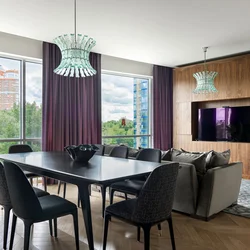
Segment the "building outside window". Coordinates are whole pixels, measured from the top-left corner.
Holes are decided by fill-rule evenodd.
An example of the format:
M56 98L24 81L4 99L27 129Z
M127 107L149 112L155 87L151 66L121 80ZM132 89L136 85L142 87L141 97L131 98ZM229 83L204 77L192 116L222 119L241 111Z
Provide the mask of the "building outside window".
M151 79L146 77L116 74L107 72L103 72L102 77L102 136L103 144L116 144L121 145L121 144L136 148L142 147L146 148L151 146L150 113L151 104L150 95Z
M10 145L21 143L30 144L34 151L41 150L42 114L42 67L41 62L25 61L27 60L0 57L0 153L7 153Z

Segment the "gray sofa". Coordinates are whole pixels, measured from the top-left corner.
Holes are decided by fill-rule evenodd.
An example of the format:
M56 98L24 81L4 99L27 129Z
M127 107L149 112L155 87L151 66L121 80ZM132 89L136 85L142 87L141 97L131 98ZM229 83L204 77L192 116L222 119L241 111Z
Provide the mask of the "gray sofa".
M198 180L195 166L191 164L180 163L181 167L178 175L173 210L189 214L195 217L201 218L208 220L221 211L236 202L238 198L242 176L242 162L236 162L214 168L208 170L205 175Z
M236 202L238 198L242 176L242 169L243 167L241 162L227 164L209 169L201 175L197 174L197 165L195 165L188 163L179 162L181 167L177 179L177 183L174 202L173 206L173 210L176 211L191 215L191 216L208 220L221 211ZM129 148L129 158L134 159L138 151L137 149ZM104 155L108 155L115 145L105 145ZM230 152L224 151L225 155L229 161ZM119 193L118 195L122 196L124 195ZM92 187L96 190L95 186Z

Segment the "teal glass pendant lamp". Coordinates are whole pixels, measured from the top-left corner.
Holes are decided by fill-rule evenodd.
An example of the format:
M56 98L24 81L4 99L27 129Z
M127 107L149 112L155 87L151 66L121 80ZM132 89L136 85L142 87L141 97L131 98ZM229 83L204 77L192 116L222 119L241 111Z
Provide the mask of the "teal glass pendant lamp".
M214 80L215 78L218 74L218 72L210 71L207 70L206 59L206 55L208 47L203 47L204 55L204 71L195 73L193 75L197 82L197 86L196 87L193 91L193 93L198 94L209 93L213 93L218 92L214 85Z
M96 70L92 67L89 60L89 56L91 49L95 46L96 42L93 38L88 37L87 35L77 34L76 31L76 0L74 0L74 34L68 34L62 35L54 39L54 43L58 46L62 54L62 58L60 64L54 71L57 74L65 76L76 77L82 77L91 76L96 74Z

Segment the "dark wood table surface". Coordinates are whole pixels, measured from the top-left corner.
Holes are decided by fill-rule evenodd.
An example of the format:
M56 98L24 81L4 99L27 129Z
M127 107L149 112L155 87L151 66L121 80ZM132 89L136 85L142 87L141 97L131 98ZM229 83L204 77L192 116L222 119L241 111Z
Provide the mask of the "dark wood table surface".
M77 185L78 186L79 194L81 201L84 220L88 242L90 250L94 250L91 212L89 194L88 185L96 183L104 184L111 183L121 180L142 176L151 172L155 168L162 164L150 162L102 156L93 156L88 163L77 163L72 160L66 152L33 152L31 153L0 154L0 159L16 163L23 169L37 174L46 176Z

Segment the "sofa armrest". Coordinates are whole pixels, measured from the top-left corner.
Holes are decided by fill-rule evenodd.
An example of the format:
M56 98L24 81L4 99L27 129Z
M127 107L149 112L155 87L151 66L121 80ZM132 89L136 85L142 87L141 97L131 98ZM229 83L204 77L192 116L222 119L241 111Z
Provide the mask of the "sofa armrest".
M173 206L173 210L189 214L195 214L197 198L198 188L198 183L196 169L194 165L193 164L183 163L179 163L180 167L177 179L175 194Z
M207 219L213 215L221 211L236 202L239 194L242 176L242 170L243 166L241 162L231 163L227 165L221 166L211 169L209 169L201 181L200 186L198 198L196 215L203 217Z

